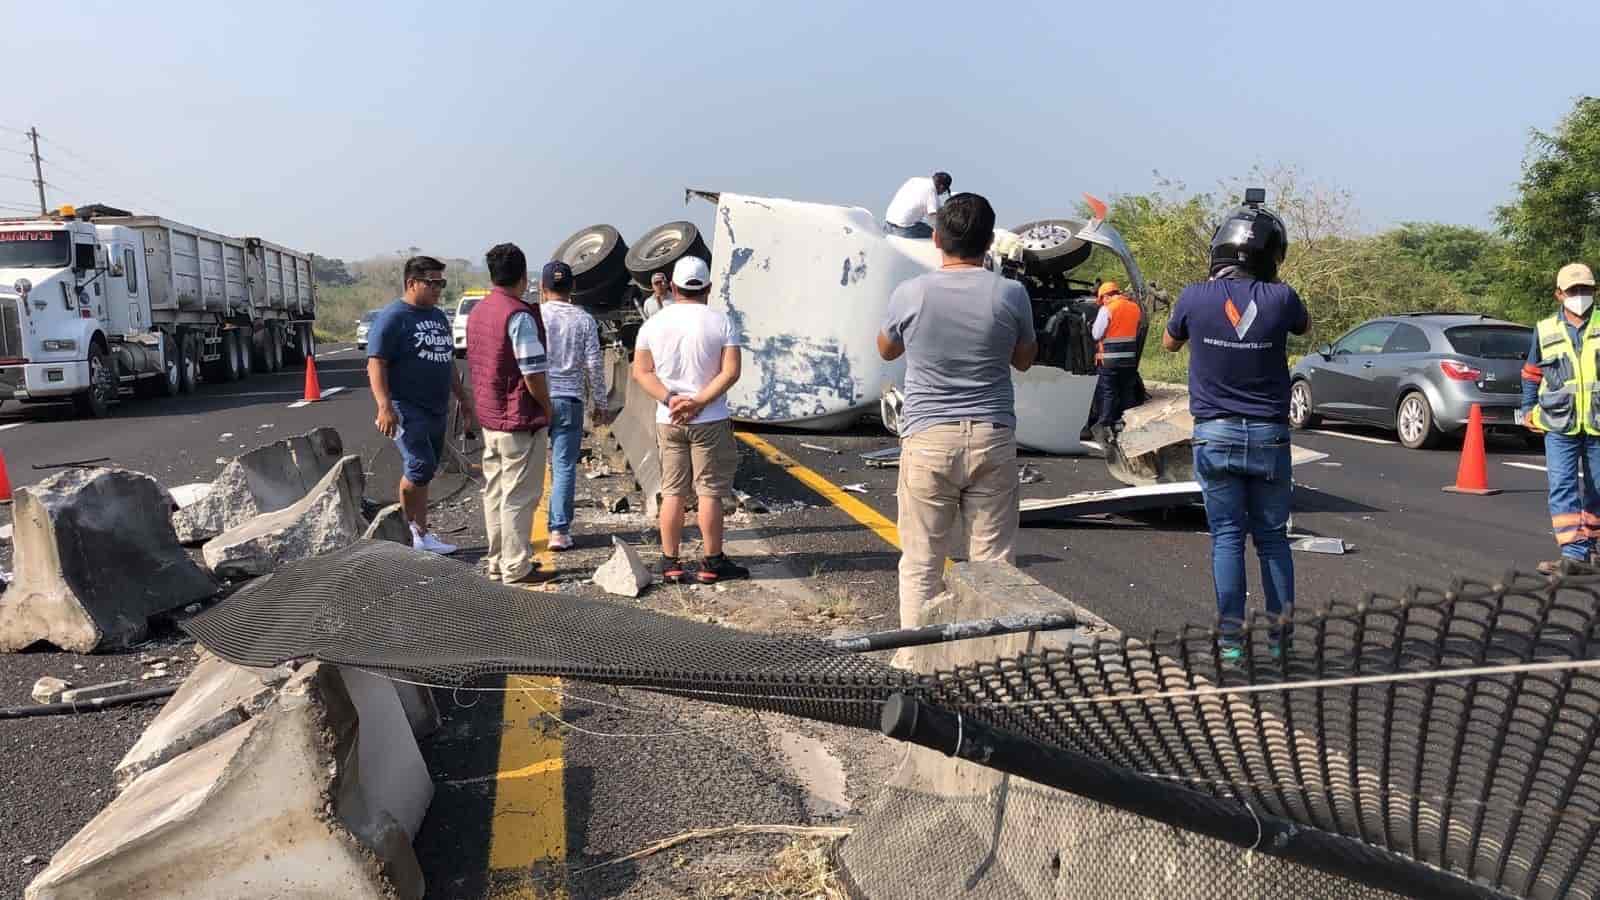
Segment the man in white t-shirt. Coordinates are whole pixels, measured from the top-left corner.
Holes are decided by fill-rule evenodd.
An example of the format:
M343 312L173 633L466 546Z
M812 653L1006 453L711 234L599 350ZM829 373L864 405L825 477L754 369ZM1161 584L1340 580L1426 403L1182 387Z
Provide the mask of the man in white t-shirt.
M636 383L657 401L656 430L661 472L660 534L663 554L660 577L667 583L694 581L704 584L748 576L749 570L730 561L723 551L723 498L731 495L738 458L726 393L741 375L741 340L726 314L707 305L710 291L709 270L704 260L685 256L674 265L672 283L675 300L648 319L637 334L631 373ZM691 578L679 560L685 506L689 498L696 498L704 555L697 572Z
M643 302L642 309L642 316L647 319L653 316L672 302L668 287L667 276L662 272L657 272L652 275L651 282L652 295Z
M931 176L919 176L908 179L899 189L891 200L884 217L884 233L913 238L931 239L933 233L931 224L925 220L938 210L944 197L948 197L952 184L952 177L947 172L936 172Z

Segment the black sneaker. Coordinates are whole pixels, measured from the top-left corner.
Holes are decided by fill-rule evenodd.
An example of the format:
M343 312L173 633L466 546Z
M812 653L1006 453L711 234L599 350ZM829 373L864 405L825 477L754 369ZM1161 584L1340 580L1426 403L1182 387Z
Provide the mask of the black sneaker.
M702 559L697 575L699 582L703 584L711 584L723 580L728 580L748 578L750 574L749 569L735 564L724 554L719 554Z
M663 583L675 584L682 583L686 576L686 572L677 557L663 556L660 565L660 578Z

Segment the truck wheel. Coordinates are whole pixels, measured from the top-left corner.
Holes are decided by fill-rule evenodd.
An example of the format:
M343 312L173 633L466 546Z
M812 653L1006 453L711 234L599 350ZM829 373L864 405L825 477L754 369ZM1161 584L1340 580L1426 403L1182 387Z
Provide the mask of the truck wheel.
M224 373L224 380L230 382L237 381L243 377L242 356L238 331L231 330L224 332L222 350Z
M628 248L615 227L601 224L586 228L572 235L557 248L551 259L565 261L571 267L575 290L588 290L597 286L610 284L621 273L625 278L625 264Z
M645 290L649 290L651 277L658 271L670 276L670 268L683 256L696 256L710 263L711 255L695 225L687 221L676 221L659 226L648 232L631 246L625 257L625 266L635 283Z
M1037 274L1062 274L1082 264L1092 252L1094 246L1074 237L1083 227L1083 223L1072 220L1048 219L1027 223L1012 229L1023 241L1025 264Z
M175 395L180 391L183 362L180 344L167 332L160 332L160 342L163 359L163 373L161 378L150 379L155 396L168 397Z
M290 323L286 327L285 341L283 345L284 351L284 367L298 365L304 362L303 347L303 336L300 324Z
M83 417L102 418L108 415L118 393L119 381L112 362L101 345L97 343L91 345L88 358L90 387L86 391L74 396L74 405L78 414Z
M247 329L240 329L235 332L237 336L235 346L238 357L238 379L243 380L248 378L252 373L254 353L254 343L252 330Z
M182 334L178 344L181 356L179 389L181 393L186 394L194 392L200 380L202 345L196 334L186 332Z
M283 334L279 323L273 322L267 325L264 334L263 354L265 363L265 372L276 373L282 369L283 361Z
M301 355L307 359L314 358L317 351L317 345L313 325L304 322L300 327Z

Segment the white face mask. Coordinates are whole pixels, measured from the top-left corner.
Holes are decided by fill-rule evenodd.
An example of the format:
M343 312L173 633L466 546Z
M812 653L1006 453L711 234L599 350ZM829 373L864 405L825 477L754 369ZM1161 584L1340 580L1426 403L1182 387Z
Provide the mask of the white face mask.
M1566 309L1576 315L1581 315L1587 312L1593 303L1594 298L1593 294L1578 294L1565 297L1563 302Z

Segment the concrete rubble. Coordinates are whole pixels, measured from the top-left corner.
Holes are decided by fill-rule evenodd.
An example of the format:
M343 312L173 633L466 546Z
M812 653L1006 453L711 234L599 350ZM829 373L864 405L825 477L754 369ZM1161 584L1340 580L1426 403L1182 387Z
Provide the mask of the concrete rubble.
M76 703L114 696L134 691L134 683L130 680L118 680L67 690L60 695L58 702L69 703Z
M31 695L36 702L42 704L51 704L59 702L63 693L72 687L71 683L57 678L46 676L38 679L32 688Z
M363 539L387 540L408 546L412 546L412 537L409 524L400 505L396 503L382 508L373 516L370 524L362 535Z
M343 458L304 496L287 507L255 517L213 538L204 545L203 554L207 564L218 577L236 579L267 574L283 563L336 550L358 540L368 527L361 513L361 500L365 480L360 457L351 455Z
M336 429L322 427L306 433L278 440L249 451L229 461L207 491L192 490L187 505L179 501L181 508L172 517L174 528L183 544L199 543L243 524L255 516L284 509L304 497L343 456L342 440Z
M608 561L597 569L592 578L593 583L610 593L628 597L637 597L652 583L652 574L635 549L620 538L613 536L614 554Z
M123 469L73 468L14 492L15 578L0 599L0 652L15 652L41 641L79 654L134 644L148 635L148 618L214 596L218 585L180 547L170 520L165 491L150 476Z
M154 744L158 733L172 753L130 778L119 771L120 795L59 850L26 890L26 900L74 900L104 896L130 900L228 898L421 898L425 885L411 845L434 791L397 686L380 676L318 663L304 664L274 690L260 674L208 657L146 734Z

